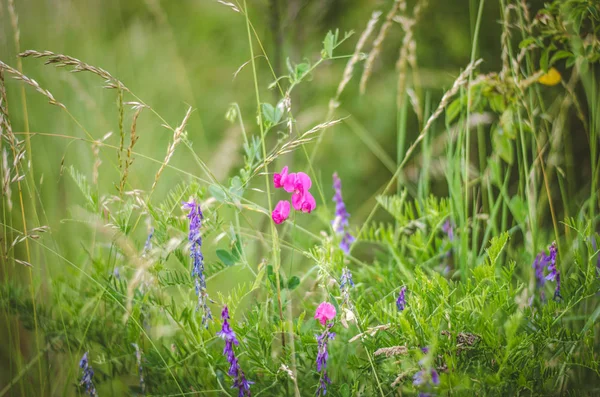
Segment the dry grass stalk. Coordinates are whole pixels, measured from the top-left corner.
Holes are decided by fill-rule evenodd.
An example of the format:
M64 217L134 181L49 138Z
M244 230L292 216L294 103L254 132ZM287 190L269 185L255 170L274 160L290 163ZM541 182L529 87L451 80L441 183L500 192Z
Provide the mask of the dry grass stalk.
M160 168L156 174L154 182L152 186L153 191L162 173L174 154L175 149L181 141L181 137L184 130L186 126L192 111L192 108L190 107L187 112L182 122L179 127L174 130L173 138L173 142L169 146L164 160Z
M233 3L222 0L217 0L217 2L226 6L230 7L233 11L238 12L240 12L239 8L234 4Z
M104 79L106 84L105 88L117 89L121 89L128 92L131 92L125 85L104 69L88 64L77 59L66 55L54 53L50 51L42 51L28 50L19 54L20 57L48 58L45 62L46 65L50 64L59 67L73 66L73 72L81 72L86 71L97 75Z
M373 327L368 328L365 332L360 333L356 335L349 340L349 342L353 342L361 338L366 335L374 336L377 332L386 330L390 328L392 324L383 324L385 325L381 325Z
M408 349L404 346L393 346L391 347L381 348L374 352L374 356L385 355L386 357L390 357L398 355L405 355L408 353Z
M17 70L13 68L1 61L0 62L0 68L4 70L8 73L12 75L15 79L19 80L32 87L39 93L43 95L48 98L50 104L58 106L64 109L67 109L63 104L57 101L49 91L42 88L35 80L28 77L23 74Z
M404 100L404 94L406 91L407 69L409 63L413 69L416 69L416 41L414 38L414 27L419 20L422 9L427 5L427 1L420 1L414 6L412 19L405 16L397 16L393 19L400 24L405 33L402 43L396 67L398 71L397 96L397 104L398 110L402 108ZM415 108L419 121L421 122L422 114ZM412 100L413 104L418 101Z
M12 191L10 185L10 169L8 165L8 154L5 148L3 148L2 155L2 194L6 197L7 201L7 205L9 212L12 211L13 204L12 201Z
M392 24L394 18L400 9L404 10L406 7L406 0L395 0L391 9L388 13L385 21L381 27L379 32L373 44L373 48L369 54L365 63L364 71L360 83L360 94L365 94L367 82L372 72L372 69L375 61L382 49L382 45Z
M408 149L401 164L399 165L397 173L404 166L418 145L425 137L429 129L433 123L442 113L449 104L451 99L458 93L459 89L469 81L469 77L476 67L484 61L481 58L468 65L462 73L458 76L450 90L445 92L437 108L427 121L419 136Z
M93 166L92 174L93 184L97 186L99 174L99 168L102 163L99 155L100 151L100 148L105 141L112 135L112 132L109 132L103 136L102 139L94 141L92 145L92 152L95 160Z
M280 156L291 152L301 146L310 143L319 137L314 134L319 131L324 130L343 121L344 118L322 123L317 125L296 139L287 142L274 152L268 156L264 162L257 166L253 175L257 175L257 172L274 161Z
M331 113L338 105L339 97L352 77L354 67L361 57L361 52L367 40L373 31L382 13L381 11L374 11L371 16L366 28L361 35L358 41L353 54L346 66L344 72L343 77L338 86L335 98L330 101L329 110Z
M141 112L146 106L139 104L135 108L135 112L133 116L130 132L130 143L127 149L126 157L124 163L124 168L122 176L120 183L119 191L122 193L124 189L128 175L130 166L131 166L134 160L132 156L134 147L139 138L136 132L137 128L137 121L139 116Z
M12 28L13 29L14 41L17 49L19 48L20 40L20 31L18 21L18 16L16 12L15 3L14 5L14 0L8 0L8 11Z

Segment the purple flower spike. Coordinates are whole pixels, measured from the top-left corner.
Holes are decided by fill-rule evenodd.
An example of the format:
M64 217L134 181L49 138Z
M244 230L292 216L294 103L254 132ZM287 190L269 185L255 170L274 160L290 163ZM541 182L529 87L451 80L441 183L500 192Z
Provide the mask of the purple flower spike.
M92 380L93 380L94 372L92 368L89 364L88 357L88 351L82 357L78 366L83 369L83 374L80 383L80 385L84 386L88 395L93 397L97 396L96 390Z
M454 226L453 222L449 219L442 225L442 229L447 235L449 240L452 241L453 241L455 236L454 231Z
M406 306L406 291L407 287L403 286L400 290L396 303L397 307L400 312L404 310Z
M341 181L336 172L333 175L333 185L335 192L333 199L336 205L335 216L336 216L332 223L334 230L338 235L342 236L339 247L347 254L350 252L350 246L356 239L348 232L349 224L348 220L350 216L347 210L342 197L341 187L342 189Z
M562 298L560 292L561 284L560 273L556 265L557 253L557 249L556 242L553 242L549 249L549 255L545 255L545 252L542 252L537 255L533 265L535 271L536 281L536 286L541 290L540 294L542 301L545 299L544 294L543 287L546 281L555 281L556 283L554 298L558 299ZM546 276L544 272L545 268L549 272Z
M546 277L546 280L552 281L556 281L556 285L555 289L554 298L557 299L561 298L560 291L561 284L560 281L560 273L556 266L557 252L556 242L553 242L549 249L550 253L547 259L548 264L547 269L549 273Z
M203 255L201 251L202 241L200 230L202 225L203 215L200 206L193 198L190 202L183 202L183 208L190 211L187 216L189 220L189 228L188 239L190 243L190 255L193 265L191 274L194 279L195 285L195 291L198 298L196 310L203 309L202 324L208 328L208 321L212 319L212 314L208 304L209 298L206 289L206 282L204 274L204 270Z
M317 341L318 345L318 352L316 361L317 367L317 371L321 372L321 376L320 380L319 385L316 392L316 396L325 396L327 391L327 385L331 383L331 379L328 377L326 368L329 355L328 354L328 341L334 339L336 334L330 331L333 325L333 321L326 326L326 327L322 334L316 336Z
M239 363L232 346L240 344L228 321L230 318L227 306L225 306L222 311L221 315L223 322L222 329L216 335L225 340L225 345L223 354L227 359L230 365L230 367L227 374L233 378L233 383L232 388L238 388L238 397L251 396L250 385L255 383L247 380L244 373L239 365Z

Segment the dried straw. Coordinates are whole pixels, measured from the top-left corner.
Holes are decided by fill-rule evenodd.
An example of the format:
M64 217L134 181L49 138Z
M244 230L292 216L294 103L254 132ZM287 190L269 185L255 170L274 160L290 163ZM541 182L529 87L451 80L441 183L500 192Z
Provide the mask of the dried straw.
M174 130L173 138L173 142L169 146L164 160L160 168L156 174L154 182L152 186L152 190L154 190L159 179L162 173L167 165L170 161L174 153L175 149L181 141L181 137L184 130L186 126L192 111L190 106L183 120L179 127Z
M382 25L378 34L373 44L373 48L369 54L365 63L364 71L360 83L360 94L365 94L367 82L372 72L372 69L375 61L382 49L382 45L392 24L394 18L400 9L404 10L406 7L406 0L395 0L391 9L388 13L385 21Z

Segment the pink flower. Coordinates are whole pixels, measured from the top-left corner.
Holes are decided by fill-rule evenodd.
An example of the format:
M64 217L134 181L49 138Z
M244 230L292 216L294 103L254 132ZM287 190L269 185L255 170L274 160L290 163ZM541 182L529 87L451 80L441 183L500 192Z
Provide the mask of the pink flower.
M284 187L284 183L288 178L288 167L286 166L282 169L281 173L275 173L273 177L273 181L275 188L280 188ZM296 174L291 174L294 175Z
M288 174L282 187L288 192L292 194L292 204L295 210L309 213L315 209L316 205L314 197L310 194L309 190L312 184L310 177L306 174L302 172Z
M273 221L277 224L281 224L283 222L289 217L290 209L290 203L285 200L281 200L283 201L279 201L272 213L272 217Z
M326 325L326 321L333 319L336 315L336 311L335 307L331 304L327 302L322 302L317 308L314 318L319 321L322 325Z
M305 194L295 193L292 196L292 204L295 210L301 211L306 213L310 213L312 211L316 208L316 203L314 198L310 192L306 191L303 193Z

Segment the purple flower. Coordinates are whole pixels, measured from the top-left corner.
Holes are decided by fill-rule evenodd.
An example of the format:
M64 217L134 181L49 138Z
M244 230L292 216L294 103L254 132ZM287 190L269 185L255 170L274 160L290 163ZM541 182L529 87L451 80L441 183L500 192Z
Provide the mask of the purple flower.
M446 233L450 241L453 241L455 236L454 233L454 226L453 222L449 219L442 225L442 230Z
M560 273L556 266L557 252L556 242L553 242L549 249L550 253L548 257L546 257L548 265L547 264L547 269L549 273L545 278L549 281L556 281L556 284L554 296L554 299L561 298L560 291Z
M533 264L536 280L536 286L540 291L540 297L542 301L545 301L545 293L543 289L545 282L544 269L546 264L545 259L545 254L541 253L537 255L535 260Z
M321 373L320 381L316 393L317 396L324 396L327 391L327 385L331 383L331 379L328 377L326 368L327 364L328 356L328 341L334 339L336 334L330 331L333 325L333 321L326 326L326 327L322 334L316 336L318 347L317 360L316 358L317 371Z
M244 373L239 365L239 363L232 346L240 344L228 321L230 318L227 306L222 309L221 317L223 321L222 328L216 335L225 340L225 346L222 354L227 358L230 365L230 367L227 374L233 378L233 383L232 388L237 388L239 397L251 396L250 389L250 385L255 383L247 380Z
M350 246L356 239L348 232L349 224L348 220L350 216L347 210L342 197L341 187L341 181L336 172L333 175L333 185L335 192L333 199L336 205L335 218L332 222L332 226L337 234L342 236L342 237L339 247L347 254L350 250Z
M396 303L398 310L398 311L402 311L405 309L406 305L406 291L407 287L403 285L400 290Z
M94 372L92 368L89 364L88 357L88 351L82 357L78 366L83 369L83 374L81 380L79 384L85 386L86 391L89 395L93 397L97 396L96 390L92 380L94 375Z
M427 370L423 368L419 371L413 376L413 386L417 388L422 388L429 389L430 392L433 387L440 385L440 378L438 372L433 368ZM421 391L418 396L429 396L433 395L428 392ZM428 354L430 348L424 347L420 349L424 354ZM419 365L424 366L424 360L420 360Z
M201 251L202 241L200 230L202 224L203 216L199 203L198 205L193 198L190 202L183 202L183 208L190 211L187 216L189 220L189 228L188 239L190 243L190 256L192 259L193 266L191 274L194 279L195 285L195 289L198 300L196 310L203 309L202 323L206 328L208 325L208 321L212 319L212 314L208 304L209 299L206 289L206 282L204 274L204 270L203 255Z
M555 281L556 283L554 298L559 299L561 298L560 291L561 284L560 279L560 273L556 265L557 253L557 249L556 242L553 242L549 248L549 255L545 255L545 252L543 251L537 255L533 265L535 271L536 281L536 285L541 291L541 297L544 301L544 293L542 289L545 284L545 281ZM549 273L544 276L544 271L545 267Z

